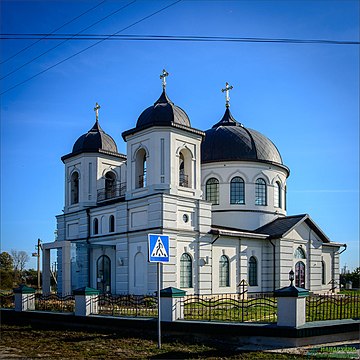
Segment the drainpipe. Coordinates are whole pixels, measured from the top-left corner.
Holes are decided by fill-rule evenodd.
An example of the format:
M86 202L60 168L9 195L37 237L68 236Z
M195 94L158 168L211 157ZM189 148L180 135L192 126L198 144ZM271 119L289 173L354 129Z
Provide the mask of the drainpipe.
M343 250L337 253L336 250L334 253L333 251L332 268L332 278L334 282L332 285L333 290L332 290L334 293L335 289L335 256L336 254L339 255L343 253L347 248L347 244L343 244L344 248ZM339 284L339 289L341 286L341 284ZM339 259L339 265L340 263L340 257Z
M273 246L273 291L275 291L275 285L276 279L275 272L276 268L275 259L275 245L272 241L272 239L269 239L270 244Z
M90 267L91 258L90 251L90 233L91 229L90 216L90 209L88 208L86 209L87 219L87 226L88 224L87 236L86 240L87 246L88 268L88 285L90 288L90 282L91 278Z

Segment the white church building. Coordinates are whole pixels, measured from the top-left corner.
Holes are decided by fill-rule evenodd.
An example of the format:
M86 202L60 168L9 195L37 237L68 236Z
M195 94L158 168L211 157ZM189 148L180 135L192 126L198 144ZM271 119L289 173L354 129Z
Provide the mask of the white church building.
M56 249L58 262L58 292L64 295L85 285L111 294L149 294L157 290L156 264L148 262L148 234L167 234L170 240L169 253L170 261L162 266L162 288L170 286L186 290L188 294L240 293L240 282L246 282L248 293L269 292L289 284L289 270L295 271L295 285L316 292L328 291L339 284L339 253L344 244L332 242L307 214L287 215L286 206L287 180L290 169L284 165L278 149L266 136L237 122L230 111L229 92L232 87L225 85L226 105L224 116L206 131L193 128L185 111L170 100L166 92L166 72L162 71L163 90L158 100L142 112L133 128L121 134L127 145L126 154L120 154L114 139L99 126L99 104L95 108L95 123L91 129L77 139L71 152L61 158L65 166L65 202L62 214L57 216L57 240L43 245L43 292L50 292L50 251Z

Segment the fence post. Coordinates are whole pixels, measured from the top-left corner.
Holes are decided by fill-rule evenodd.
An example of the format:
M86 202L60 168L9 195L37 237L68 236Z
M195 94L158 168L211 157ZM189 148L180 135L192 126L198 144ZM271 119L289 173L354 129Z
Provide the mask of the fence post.
M89 287L82 287L82 288L74 290L75 300L75 316L88 316L92 314L98 314L98 303L97 299L100 291Z
M168 287L160 291L161 303L161 320L166 322L170 322L175 321L180 319L184 319L184 312L183 301L186 294L186 291L172 287Z
M25 285L20 285L19 287L14 289L15 305L15 311L22 312L22 311L35 310L35 289L28 287Z
M297 327L305 324L306 320L306 298L309 294L308 290L291 285L291 286L286 287L279 289L274 292L274 296L278 298L277 303L277 326Z

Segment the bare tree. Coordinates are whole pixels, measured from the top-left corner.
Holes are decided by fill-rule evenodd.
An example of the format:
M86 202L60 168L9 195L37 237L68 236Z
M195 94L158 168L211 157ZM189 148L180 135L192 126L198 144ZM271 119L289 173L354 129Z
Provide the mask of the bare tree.
M25 268L26 263L30 260L29 256L25 251L21 251L13 250L12 248L11 253L13 260L14 271L19 271L21 274Z

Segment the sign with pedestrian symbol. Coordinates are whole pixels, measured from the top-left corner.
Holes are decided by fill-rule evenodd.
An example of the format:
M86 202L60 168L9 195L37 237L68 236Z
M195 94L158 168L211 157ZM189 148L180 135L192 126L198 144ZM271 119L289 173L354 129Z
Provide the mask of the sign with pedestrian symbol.
M148 237L149 258L149 262L169 262L169 236L167 235L149 234Z

